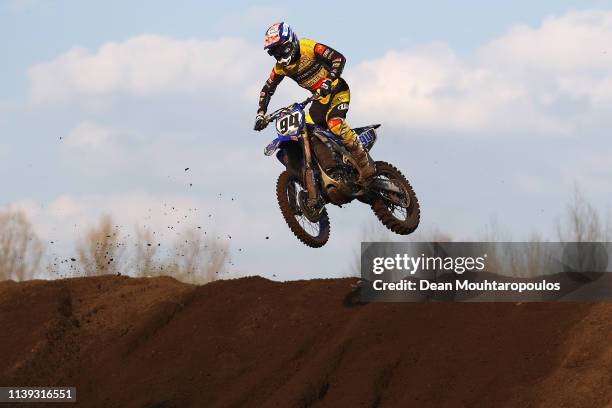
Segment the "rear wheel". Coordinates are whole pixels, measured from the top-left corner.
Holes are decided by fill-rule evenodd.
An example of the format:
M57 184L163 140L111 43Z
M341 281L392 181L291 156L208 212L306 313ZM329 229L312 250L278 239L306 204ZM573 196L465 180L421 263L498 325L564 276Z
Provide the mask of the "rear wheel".
M315 248L321 247L328 241L330 232L330 225L328 215L325 208L322 209L317 222L311 221L303 212L299 204L299 196L306 193L299 178L289 172L285 171L280 174L277 183L276 190L278 203L283 216L290 229L299 240L306 245Z
M399 170L392 165L382 161L376 161L376 177L388 182L399 188L400 192L382 191L371 201L371 208L380 221L384 225L390 230L401 235L408 235L416 230L420 221L420 209L417 197L408 181Z

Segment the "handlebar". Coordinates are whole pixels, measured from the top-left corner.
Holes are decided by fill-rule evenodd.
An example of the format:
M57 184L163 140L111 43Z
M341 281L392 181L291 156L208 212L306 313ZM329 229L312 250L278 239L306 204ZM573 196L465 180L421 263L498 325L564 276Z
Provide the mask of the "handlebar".
M310 103L323 97L319 93L315 93L302 102L292 104L286 107L281 108L265 116L266 124L274 120L283 113L287 110L296 105L299 105L303 109Z

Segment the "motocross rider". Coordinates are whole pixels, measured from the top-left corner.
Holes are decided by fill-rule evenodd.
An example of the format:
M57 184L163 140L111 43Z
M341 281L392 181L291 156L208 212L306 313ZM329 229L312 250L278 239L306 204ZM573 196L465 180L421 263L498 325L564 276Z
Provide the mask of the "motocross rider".
M309 116L313 123L328 128L335 135L339 137L358 165L359 178L362 183L369 181L375 173L375 169L356 134L349 126L345 118L348 110L350 99L350 90L344 79L340 77L346 61L344 56L337 51L327 46L305 38L299 39L288 24L282 22L271 25L266 32L264 39L264 49L277 61L260 93L258 110L255 123L254 130L260 131L267 126L265 115L270 100L280 82L287 76L296 81L298 85L314 93L318 92L323 98L313 101L309 111Z

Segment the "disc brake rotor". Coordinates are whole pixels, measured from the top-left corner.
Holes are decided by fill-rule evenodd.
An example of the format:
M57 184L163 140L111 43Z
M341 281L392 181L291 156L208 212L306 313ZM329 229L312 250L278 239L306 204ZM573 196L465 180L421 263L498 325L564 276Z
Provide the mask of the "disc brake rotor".
M410 198L401 184L399 185L395 183L393 179L386 177L386 181L393 184L393 185L401 190L401 193L398 193L390 191L384 191L383 197L389 202L394 205L399 206L403 208L408 208L410 205Z
M319 209L308 206L307 202L308 198L308 194L304 189L298 193L298 200L299 206L304 216L311 222L316 223L320 220L321 212L322 214L322 208Z

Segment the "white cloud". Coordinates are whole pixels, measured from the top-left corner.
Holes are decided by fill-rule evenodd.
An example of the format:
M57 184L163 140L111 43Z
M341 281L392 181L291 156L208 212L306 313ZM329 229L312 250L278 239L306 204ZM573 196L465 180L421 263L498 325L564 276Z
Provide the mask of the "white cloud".
M72 130L66 141L68 146L75 149L92 150L103 148L111 143L113 138L113 131L110 129L101 127L95 124L87 122L82 123Z
M119 93L142 96L178 92L200 92L210 90L222 91L228 87L248 84L253 78L254 67L257 67L261 50L250 46L240 39L224 38L213 40L178 40L158 35L147 34L134 37L120 43L106 43L93 53L83 48L73 48L54 60L35 65L29 69L31 86L30 93L31 99L36 103L50 103L65 102L84 96L105 95Z
M225 141L221 148L198 133L164 132L149 133L141 127L118 123L112 128L90 121L84 121L75 126L61 144L62 159L64 164L84 175L93 176L106 176L107 181L115 177L134 176L146 168L146 177L183 186L193 183L199 187L210 187L224 184L223 180L239 180L248 184L249 180L264 180L277 176L276 160L263 155L263 148L274 135L264 136L255 145L253 139L238 143ZM223 174L223 179L210 176ZM250 169L245 175L245 165ZM0 158L2 155L2 147L0 143ZM183 171L187 166L191 170Z
M63 194L55 198L45 205L38 204L30 200L14 203L11 207L23 209L34 221L39 233L47 239L71 241L78 237L78 234L94 223L104 214L111 214L114 218L115 223L123 228L126 233L130 233L133 226L137 225L149 227L163 234L167 229L167 225L176 225L190 209L198 208L203 204L196 200L185 197L164 195L160 196L136 192L124 193L98 194Z
M126 156L126 152L120 147L118 139L119 135L117 131L91 122L82 122L72 129L66 139L62 148L63 158L65 162L76 167L78 171L91 175L105 175L120 170Z
M351 85L353 114L390 124L414 129L476 131L501 133L511 131L538 133L571 134L582 126L588 126L603 118L612 106L612 30L612 11L572 11L561 16L549 17L537 28L520 25L513 27L504 35L486 44L469 57L460 56L444 43L432 44L405 51L390 51L378 59L366 61L349 68L346 75ZM171 93L228 94L254 102L271 64L260 48L234 38L207 40L179 40L147 33L119 42L106 43L94 51L75 47L53 60L35 65L29 69L31 100L37 103L54 103L72 101L101 103L103 95L134 95L147 96ZM259 20L267 9L253 8L239 18ZM280 96L296 94L294 89L283 84Z
M545 73L560 73L573 74L578 72L591 73L596 70L606 73L610 72L610 56L606 52L612 52L612 12L590 10L592 11L573 11L560 16L555 16L545 19L540 27L534 29L525 25L516 25L507 34L483 47L480 52L483 59L489 64L501 68L508 67L514 70L526 72L532 70L539 70Z
M251 251L268 242L263 237L268 235L277 237L289 234L276 208L271 208L264 213L259 213L253 218L253 205L224 198L207 199L183 194L155 194L140 192L116 192L107 194L61 194L45 204L30 200L22 200L11 204L8 208L23 210L31 221L40 237L47 242L54 241L55 247L50 249L62 252L70 251L81 236L105 214L110 214L122 237L127 241L134 235L135 227L145 228L153 232L157 241L165 245L173 242L188 229L196 229L210 237L222 239L230 239L234 249L249 247ZM286 245L292 245L293 241L287 241Z
M61 252L70 251L81 236L105 214L110 214L123 237L133 236L136 226L152 230L160 242L170 243L187 227L196 228L196 216L205 219L199 211L206 212L206 207L202 202L185 197L164 195L160 196L135 192L99 194L62 194L44 205L29 199L13 203L10 208L23 210L28 216L40 237L49 242L53 240L56 247L50 248ZM185 219L185 215L192 216Z
M461 58L445 44L435 44L403 52L391 51L379 59L360 63L347 74L353 87L353 111L396 125L424 129L504 132L509 130L566 134L574 132L579 126L591 124L612 106L612 12L598 11L569 12L561 17L549 17L536 29L520 25L513 28L505 35L483 46L472 59Z

